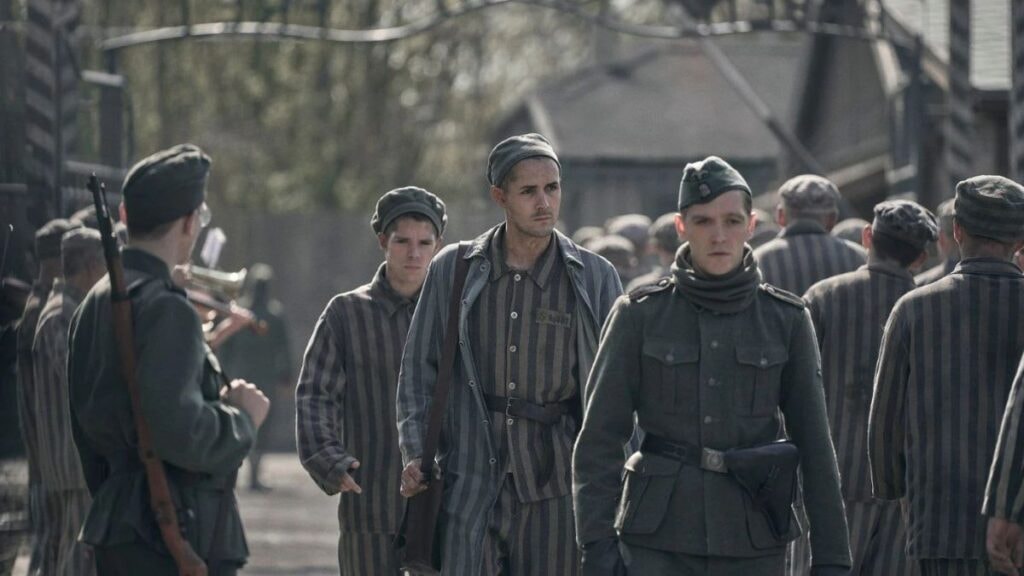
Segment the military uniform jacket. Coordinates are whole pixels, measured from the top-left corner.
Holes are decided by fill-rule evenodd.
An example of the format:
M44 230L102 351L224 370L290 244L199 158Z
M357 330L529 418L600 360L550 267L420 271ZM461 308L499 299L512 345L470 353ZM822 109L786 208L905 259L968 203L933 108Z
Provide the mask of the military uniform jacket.
M68 387L66 374L68 333L70 320L81 299L81 294L58 278L40 315L33 347L34 392L32 408L36 418L34 445L39 447L38 460L41 483L46 491L86 491L86 487L71 432L68 402Z
M869 420L868 447L875 496L884 499L909 498L908 555L913 558L984 558L986 525L980 510L1000 425L1018 363L1024 348L1024 274L1011 262L987 258L974 258L961 261L952 274L934 283L911 291L897 302L885 328L876 374Z
M891 264L871 263L858 270L824 280L812 286L804 296L813 321L822 357L823 380L830 427L838 461L844 497L847 501L874 502L867 456L867 428L874 376L884 326L894 305L901 296L915 288L914 279L907 270Z
M815 222L801 220L793 223L780 232L777 238L755 249L754 253L765 282L798 295L803 294L810 286L819 281L836 275L854 270L866 263L867 253L862 247L845 240L831 236L823 227Z
M635 413L639 428L660 438L723 451L768 444L788 433L799 449L815 564L850 565L847 531L834 453L828 433L817 348L810 319L800 299L762 283L751 304L736 314L718 314L695 305L666 280L663 289L638 299L620 298L609 317L587 386L585 418L574 455L574 492L578 540L582 544L616 536L628 544L692 555L728 557L752 557L783 554L785 544L800 532L794 519L790 533L776 540L766 520L733 477L692 466L659 454L638 452L625 461L622 448L632 433Z
M228 485L253 443L255 430L249 415L218 400L223 380L217 360L204 342L199 318L182 291L173 284L166 263L146 252L130 248L122 250L126 279L132 301L138 378L144 416L151 431L154 452L164 461L173 494L180 505L179 518L190 542L201 557L209 556L221 497L231 497L233 486ZM94 499L83 526L81 539L89 544L102 547L139 541L158 550L165 549L149 506L147 481L137 454L137 441L127 385L122 379L112 326L109 277L103 278L88 294L71 321L68 368L72 427L85 478ZM248 554L237 506L232 503L224 523L222 559L243 561Z
M465 256L470 262L459 321L460 344L437 461L446 475L443 514L442 555L445 575L476 576L481 573L482 547L489 514L497 498L504 471L499 464L499 447L491 429L490 419L497 416L486 408L475 361L468 342L470 310L488 280L493 263L489 259L489 241L497 231L496 227L473 241ZM453 283L457 245L451 245L442 250L431 263L411 325L399 376L397 412L400 447L404 463L420 456L425 438L427 414L434 387L448 313L449 294ZM572 283L576 305L574 322L580 383L585 381L596 351L600 329L615 299L621 292L621 284L613 267L603 258L578 246L556 230L553 237Z

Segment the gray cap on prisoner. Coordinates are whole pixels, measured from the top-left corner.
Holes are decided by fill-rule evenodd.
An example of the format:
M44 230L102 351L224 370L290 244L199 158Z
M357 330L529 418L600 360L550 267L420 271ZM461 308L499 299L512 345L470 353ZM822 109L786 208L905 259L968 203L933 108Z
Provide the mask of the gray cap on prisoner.
M779 198L786 209L805 214L827 214L837 212L840 198L839 190L832 182L825 178L817 175L806 174L791 178L781 185L778 191Z
M650 227L652 223L649 217L642 214L626 214L611 218L606 222L605 229L608 234L621 236L631 241L636 251L641 252L646 246Z
M62 237L69 231L81 227L81 224L65 219L55 219L48 222L36 231L35 240L36 257L40 260L46 260L60 257Z
M500 186L508 174L516 164L529 158L544 157L552 160L561 168L560 162L551 144L543 135L534 132L510 137L502 141L493 148L488 157L487 176L489 183L494 186Z
M1013 243L1024 239L1024 187L1002 176L983 175L967 179L957 184L954 208L954 217L968 234L992 239L1006 243Z
M69 262L82 259L84 256L91 255L97 256L102 253L102 239L99 231L93 228L79 227L66 232L63 236L61 242L61 252L65 270L69 269Z
M371 226L375 233L382 234L392 222L403 215L418 214L425 216L434 226L438 236L443 235L447 222L446 207L444 202L434 194L422 188L410 186L390 190L378 200L375 211L371 217Z
M872 227L872 235L885 236L911 246L919 250L924 250L929 242L935 241L938 236L938 223L934 214L916 202L905 200L891 200L882 202L875 206Z

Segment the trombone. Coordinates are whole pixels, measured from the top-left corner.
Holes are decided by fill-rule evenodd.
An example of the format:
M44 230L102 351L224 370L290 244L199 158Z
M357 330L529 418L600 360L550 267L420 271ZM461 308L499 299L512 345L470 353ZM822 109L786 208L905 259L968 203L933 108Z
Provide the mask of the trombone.
M236 272L226 272L197 266L189 265L184 272L185 290L188 298L193 305L212 311L223 317L239 322L241 327L247 328L260 335L266 334L269 329L266 321L259 319L249 310L237 305L234 301L242 292L248 270L244 268ZM214 347L232 334L233 330L220 336L215 330L210 345Z

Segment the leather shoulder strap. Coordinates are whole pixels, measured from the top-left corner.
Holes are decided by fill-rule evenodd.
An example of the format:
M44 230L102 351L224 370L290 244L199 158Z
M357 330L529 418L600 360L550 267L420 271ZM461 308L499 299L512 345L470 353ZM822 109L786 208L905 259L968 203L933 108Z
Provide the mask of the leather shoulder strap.
M434 460L438 447L450 390L453 378L456 352L459 339L459 319L461 311L462 295L469 268L469 260L464 257L469 247L467 243L461 242L456 254L455 273L450 298L446 328L435 387L427 423L427 431L421 463L421 469L426 479L433 479Z

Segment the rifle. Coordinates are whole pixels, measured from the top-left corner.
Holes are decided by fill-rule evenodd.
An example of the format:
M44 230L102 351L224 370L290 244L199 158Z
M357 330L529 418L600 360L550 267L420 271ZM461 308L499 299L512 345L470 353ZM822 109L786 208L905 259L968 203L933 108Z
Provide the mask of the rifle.
M207 567L182 534L163 463L153 451L150 430L142 414L140 392L136 378L136 363L131 300L127 290L121 257L107 206L104 199L105 186L101 185L96 175L92 174L87 185L93 197L111 285L111 306L114 334L117 345L122 377L127 383L138 440L139 457L143 464L150 494L150 506L158 525L162 540L173 558L180 576L208 576Z

